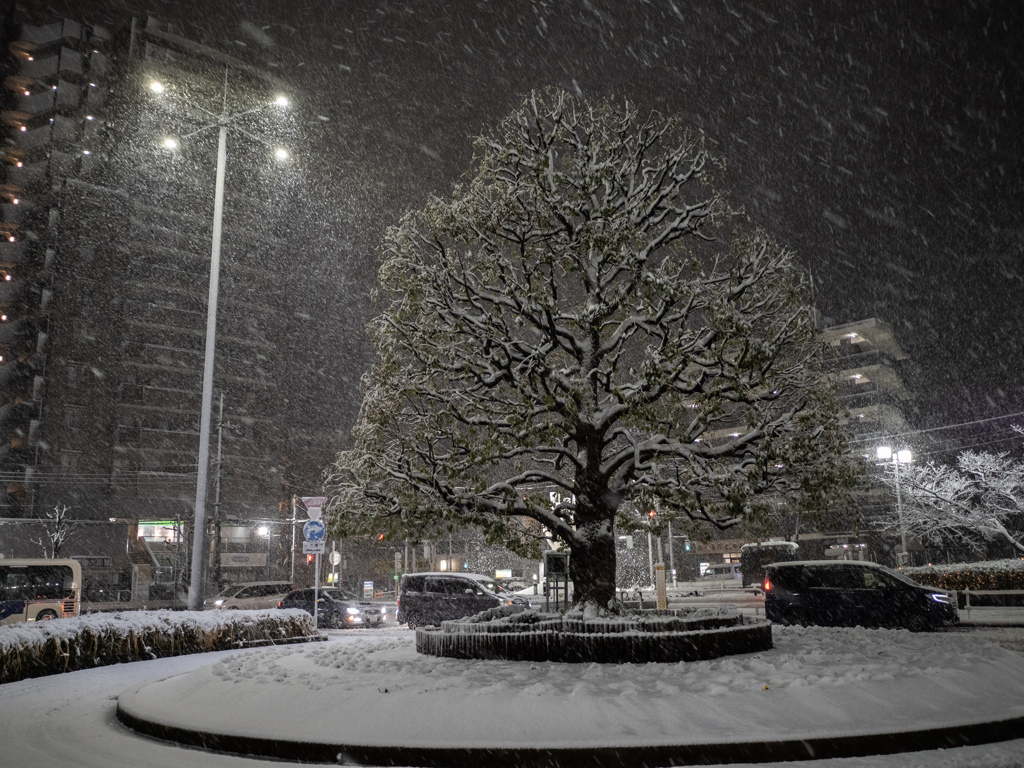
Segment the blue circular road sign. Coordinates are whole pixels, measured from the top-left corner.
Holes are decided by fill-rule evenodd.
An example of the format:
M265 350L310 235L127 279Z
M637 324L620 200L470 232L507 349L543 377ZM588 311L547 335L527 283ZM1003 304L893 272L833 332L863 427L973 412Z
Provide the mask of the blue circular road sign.
M316 520L310 520L305 523L303 529L303 534L306 541L315 542L323 541L325 534L325 527L322 521Z

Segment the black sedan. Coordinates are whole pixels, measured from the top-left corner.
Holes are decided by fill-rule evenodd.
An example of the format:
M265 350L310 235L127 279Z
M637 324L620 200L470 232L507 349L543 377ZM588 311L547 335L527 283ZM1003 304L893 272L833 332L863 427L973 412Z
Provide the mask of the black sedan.
M384 625L387 615L387 606L362 600L353 594L337 588L320 588L317 592L317 628L342 628L366 626L375 627ZM314 614L314 589L309 588L292 591L279 602L277 607L282 609L295 608Z

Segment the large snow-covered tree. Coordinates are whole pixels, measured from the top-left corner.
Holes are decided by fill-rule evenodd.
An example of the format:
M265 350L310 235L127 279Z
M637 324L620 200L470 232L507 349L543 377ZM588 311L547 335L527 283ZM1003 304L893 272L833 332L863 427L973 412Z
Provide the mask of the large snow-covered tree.
M701 136L683 129L678 119L640 116L635 104L589 104L561 91L531 94L518 109L476 143L475 174L447 200L433 199L386 234L380 278L385 311L371 326L380 360L364 378L365 396L352 450L342 453L327 475L328 521L340 535L371 532L414 541L460 526L478 526L489 539L526 555L546 535L568 548L576 602L602 612L615 604L615 527L634 527L657 507L659 524L680 518L726 528L773 509L768 499L789 492L795 507L817 512L844 499L854 477L845 461L841 419L811 310L802 300L792 254L730 209L711 183L717 164L706 151Z
M902 531L925 540L954 542L980 548L982 544L996 540L1009 544L1019 553L1024 554L1024 462L1010 458L1010 454L966 451L958 455L956 466L930 463L918 466L910 465L900 466L898 477L892 472L883 479L897 493L897 483L900 505L878 519L878 526L883 530Z

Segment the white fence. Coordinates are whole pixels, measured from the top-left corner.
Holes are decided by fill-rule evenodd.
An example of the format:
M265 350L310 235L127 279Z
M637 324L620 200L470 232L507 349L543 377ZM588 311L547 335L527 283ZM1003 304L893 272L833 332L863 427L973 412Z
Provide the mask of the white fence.
M953 591L954 598L957 599L957 606L959 606L959 600L958 595L962 593L965 597L965 605L961 612L966 613L966 620L971 621L971 611L987 613L997 611L1010 613L1010 616L1000 616L1001 619L1009 618L1024 621L1024 605L1012 606L971 606L971 596L1016 595L1024 595L1024 590L974 590L966 589L961 591Z

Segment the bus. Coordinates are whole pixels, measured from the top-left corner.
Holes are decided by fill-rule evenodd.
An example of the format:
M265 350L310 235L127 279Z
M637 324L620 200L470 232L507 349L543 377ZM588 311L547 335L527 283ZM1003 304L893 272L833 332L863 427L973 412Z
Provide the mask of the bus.
M79 615L81 607L82 581L81 567L78 561L71 559L13 559L0 557L0 624L41 621Z

